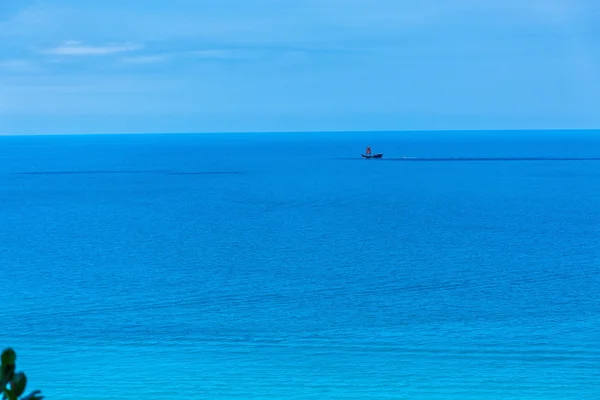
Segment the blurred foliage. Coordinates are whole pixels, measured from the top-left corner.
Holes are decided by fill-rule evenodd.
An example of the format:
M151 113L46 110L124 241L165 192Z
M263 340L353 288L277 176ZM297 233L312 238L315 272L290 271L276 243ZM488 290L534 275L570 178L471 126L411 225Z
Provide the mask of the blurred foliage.
M1 357L0 372L0 376L3 400L40 400L44 397L40 395L41 391L35 391L24 397L19 397L24 393L27 383L27 378L24 372L16 372L16 360L17 356L15 351L11 348L6 348L2 353Z

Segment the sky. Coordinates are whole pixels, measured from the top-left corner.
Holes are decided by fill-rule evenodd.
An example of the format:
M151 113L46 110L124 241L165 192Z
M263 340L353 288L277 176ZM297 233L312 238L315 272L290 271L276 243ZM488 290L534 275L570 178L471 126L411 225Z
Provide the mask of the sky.
M0 134L112 133L391 130L523 129L600 129L600 0L173 0L45 0L0 0Z

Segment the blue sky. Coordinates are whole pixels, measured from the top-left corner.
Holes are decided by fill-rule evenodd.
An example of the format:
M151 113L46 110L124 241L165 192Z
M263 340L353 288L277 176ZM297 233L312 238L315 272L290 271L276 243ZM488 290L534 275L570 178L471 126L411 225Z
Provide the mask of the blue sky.
M600 0L295 0L130 0L85 0L1 0L0 5L0 134L344 130L485 129L600 128Z

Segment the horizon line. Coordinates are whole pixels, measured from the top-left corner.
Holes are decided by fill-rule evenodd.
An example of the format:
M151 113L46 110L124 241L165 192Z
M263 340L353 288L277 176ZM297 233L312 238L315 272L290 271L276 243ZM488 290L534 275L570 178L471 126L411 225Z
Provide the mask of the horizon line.
M525 128L521 129L517 128L509 129L421 129L399 130L312 130L304 131L300 130L296 131L208 131L186 132L119 132L73 133L24 133L20 134L10 133L0 133L0 137L43 136L105 136L128 135L227 135L250 134L294 134L303 133L307 134L348 133L432 133L481 132L505 132L509 133L526 132L585 132L600 131L600 128Z

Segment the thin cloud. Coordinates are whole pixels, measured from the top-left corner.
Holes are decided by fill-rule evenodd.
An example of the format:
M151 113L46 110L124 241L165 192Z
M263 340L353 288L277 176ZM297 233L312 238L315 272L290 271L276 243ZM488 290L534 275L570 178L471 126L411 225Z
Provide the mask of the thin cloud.
M46 50L42 53L53 55L66 56L99 56L130 52L144 48L140 45L128 43L124 44L118 44L99 46L86 45L81 42L75 41L69 41L57 46Z
M236 48L213 48L193 50L159 53L150 53L127 56L119 59L120 63L132 65L154 65L172 61L175 62L186 59L189 62L209 62L248 61L264 59L275 59L279 58L284 59L304 59L313 56L332 54L367 52L373 52L382 51L382 48L365 48L358 49L339 47L317 47L313 48L279 47L238 47Z
M203 59L219 59L223 60L230 59L234 59L251 58L256 51L249 50L229 49L213 49L209 50L201 50L191 51L187 53L187 55Z
M171 57L168 55L161 54L159 55L145 55L126 57L121 59L122 62L128 64L156 64L168 61Z
M39 71L39 67L31 61L26 60L12 59L6 60L0 60L0 70L17 73L26 73L35 72Z
M254 49L206 49L202 50L194 50L152 54L146 54L124 57L119 60L126 64L157 64L179 59L198 60L210 61L211 60L239 60L256 58L260 56L260 50Z

